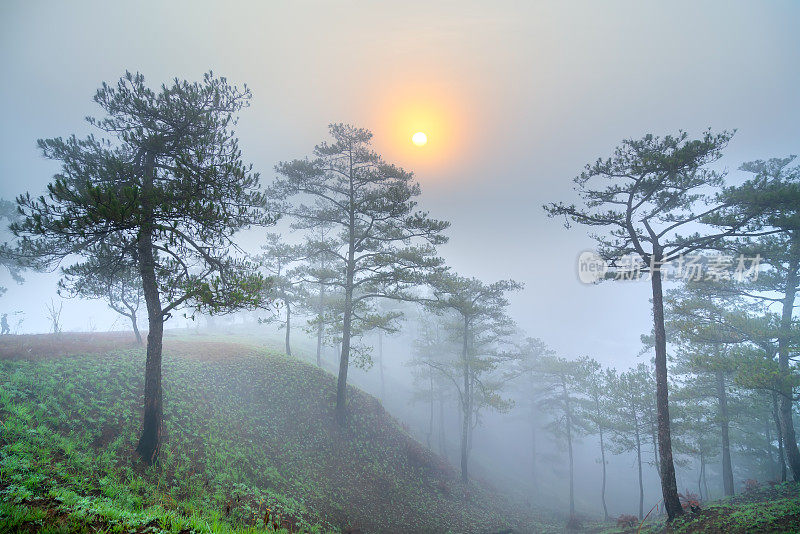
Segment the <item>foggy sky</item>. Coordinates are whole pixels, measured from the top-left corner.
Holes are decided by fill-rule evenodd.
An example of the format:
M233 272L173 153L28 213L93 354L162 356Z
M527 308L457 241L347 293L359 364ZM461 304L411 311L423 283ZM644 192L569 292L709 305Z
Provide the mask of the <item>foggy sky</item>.
M526 290L512 298L512 315L530 335L541 337L567 358L585 354L625 368L636 360L640 334L649 331L648 283L580 285L574 269L578 253L593 246L585 228L564 229L560 221L547 219L540 206L548 201L575 200L571 179L589 162L609 154L621 139L651 133L739 129L720 164L734 175L740 162L797 153L800 147L800 5L793 2L673 2L661 4L634 2L539 3L521 2L219 2L34 2L5 0L0 8L0 197L11 198L25 191L40 194L59 166L39 156L36 138L90 133L83 117L100 113L91 98L102 81L114 82L127 70L143 72L150 87L177 77L195 80L209 69L253 90L252 106L242 112L238 130L244 155L269 183L276 162L306 155L325 135L328 122L349 122L374 130L376 148L390 160L416 172L423 188L422 204L435 217L451 220L450 241L441 252L457 272L489 281L509 277L526 283ZM18 286L3 272L0 283L10 289L0 300L1 311L24 310L23 331L47 331L44 304L54 292L56 276L28 274L26 285ZM439 137L423 150L410 148L410 133L397 129L405 110L418 107L437 115ZM108 328L115 317L102 305L64 302L66 329Z

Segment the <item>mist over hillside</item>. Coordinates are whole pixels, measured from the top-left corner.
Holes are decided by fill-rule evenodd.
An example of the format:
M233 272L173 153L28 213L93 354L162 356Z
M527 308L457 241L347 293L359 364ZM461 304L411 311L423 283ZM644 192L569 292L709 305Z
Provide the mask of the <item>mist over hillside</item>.
M800 377L798 299L800 288L800 168L797 157L800 117L800 6L787 2L615 3L355 2L24 2L13 0L0 5L0 353L0 532L256 533L769 532L800 532Z

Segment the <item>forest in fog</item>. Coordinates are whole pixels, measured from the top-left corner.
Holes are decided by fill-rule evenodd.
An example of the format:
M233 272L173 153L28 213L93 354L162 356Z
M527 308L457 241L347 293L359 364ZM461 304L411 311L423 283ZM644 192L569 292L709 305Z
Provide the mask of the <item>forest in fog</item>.
M515 152L532 174L539 163L522 158L540 135L495 134L481 143L453 148L461 123L404 111L402 137L352 108L342 122L321 123L247 123L249 113L285 105L246 84L253 66L188 75L183 67L158 70L154 77L123 54L110 69L75 74L95 87L55 125L34 116L37 180L19 179L2 166L0 265L0 532L800 532L800 322L800 162L795 155L796 125L788 143L754 143L745 126L704 117L638 118L602 132L602 142L561 153L536 148L537 158L550 157L567 170L503 182L490 164L480 171L491 187L436 178L445 164L494 147L498 161ZM282 148L271 162L258 151L262 145ZM5 9L22 22L32 15ZM782 104L796 114L797 97Z

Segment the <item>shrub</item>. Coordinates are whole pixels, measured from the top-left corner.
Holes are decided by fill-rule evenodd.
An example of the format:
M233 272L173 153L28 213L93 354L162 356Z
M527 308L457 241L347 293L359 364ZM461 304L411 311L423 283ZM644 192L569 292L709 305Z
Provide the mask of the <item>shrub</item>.
M678 495L682 506L685 512L698 512L700 508L699 496L695 493L693 493L686 489L686 492Z

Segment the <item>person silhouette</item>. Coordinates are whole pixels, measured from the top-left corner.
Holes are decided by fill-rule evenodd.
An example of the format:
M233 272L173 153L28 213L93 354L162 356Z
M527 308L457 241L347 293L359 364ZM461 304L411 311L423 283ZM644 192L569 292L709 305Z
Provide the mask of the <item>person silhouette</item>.
M10 334L10 329L6 313L4 313L0 319L0 328L1 330L0 335Z

